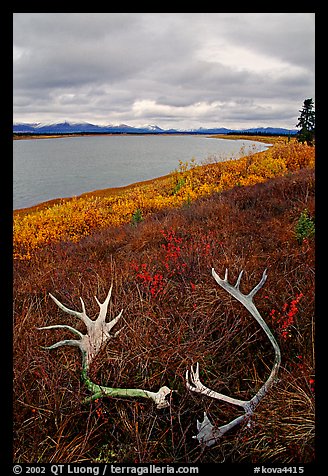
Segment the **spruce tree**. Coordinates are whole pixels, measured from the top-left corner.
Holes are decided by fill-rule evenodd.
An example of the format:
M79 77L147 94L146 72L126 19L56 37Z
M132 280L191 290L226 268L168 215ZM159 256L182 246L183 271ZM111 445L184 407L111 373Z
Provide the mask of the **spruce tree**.
M310 145L312 145L314 140L315 128L315 117L314 104L312 98L308 99L305 99L302 109L299 112L301 113L298 119L299 123L295 126L301 128L297 135L298 141L303 143L305 142Z

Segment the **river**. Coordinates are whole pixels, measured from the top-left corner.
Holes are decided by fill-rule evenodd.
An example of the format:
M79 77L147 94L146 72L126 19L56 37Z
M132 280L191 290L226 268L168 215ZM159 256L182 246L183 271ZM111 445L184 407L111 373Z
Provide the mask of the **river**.
M178 168L180 159L183 163L194 158L199 165L205 161L221 161L268 149L268 144L246 140L220 139L196 135L105 135L99 136L65 137L58 138L19 140L13 141L13 208L18 209L32 206L51 199L75 196L90 191L113 187L118 187L168 174Z

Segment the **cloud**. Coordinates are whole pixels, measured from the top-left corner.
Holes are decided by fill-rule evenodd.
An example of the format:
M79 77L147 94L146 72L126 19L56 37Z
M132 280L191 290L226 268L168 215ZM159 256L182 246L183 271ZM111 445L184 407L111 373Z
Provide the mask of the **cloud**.
M15 13L14 21L14 121L86 120L103 124L123 122L133 125L144 124L149 121L163 127L180 127L221 126L248 127L259 121L264 125L294 127L298 112L305 98L314 96L314 13L255 14L251 13L100 13Z

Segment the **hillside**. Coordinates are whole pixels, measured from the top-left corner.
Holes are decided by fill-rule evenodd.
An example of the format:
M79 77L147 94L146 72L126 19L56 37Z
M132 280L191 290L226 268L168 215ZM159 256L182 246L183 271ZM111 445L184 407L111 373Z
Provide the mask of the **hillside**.
M132 220L141 220L155 212L168 208L188 205L197 198L230 189L235 186L243 186L255 184L306 167L314 167L314 147L284 138L267 137L267 141L274 142L273 146L263 152L248 155L237 160L210 163L199 166L193 159L189 162L180 162L178 169L169 175L123 187L95 191L67 199L56 199L28 209L17 210L14 214L14 257L20 259L29 259L36 249L50 243L66 240L77 241L97 229L126 223Z
M300 156L298 165L282 174L256 181L254 177L260 163L273 164L263 161L253 162L253 181L235 186L217 191L210 189L205 194L162 209L140 207L143 213L138 216L128 208L129 220L88 229L88 233L73 239L67 233L31 248L27 258L18 242L14 271L14 462L82 462L161 463L244 462L309 463L314 461L314 305L315 279L314 248L315 184L313 167ZM240 271L244 270L240 289L246 293L258 283L266 267L268 280L254 299L261 314L274 333L282 351L282 364L278 382L257 408L251 426L237 427L225 435L220 442L204 451L193 437L197 432L197 422L206 410L212 423L223 425L240 414L238 408L189 391L185 385L185 371L199 361L202 380L208 387L236 398L251 398L268 377L273 361L272 347L252 316L215 283L211 275L212 266L221 277L228 267L230 281L235 282ZM81 381L81 358L77 348L65 347L48 351L42 348L72 335L68 330L60 329L39 331L39 327L65 323L85 332L83 324L59 309L49 297L49 292L71 309L81 310L80 295L92 319L100 312L94 296L103 301L112 283L113 289L109 312L111 319L124 309L116 330L123 329L101 352L90 368L90 377L99 384L119 388L146 388L156 392L163 384L174 390L170 407L158 410L151 400L126 398L104 398L92 403L82 403L90 394ZM210 170L192 169L195 188L190 185L189 192L198 188L197 175ZM185 169L184 183L177 181L182 192L189 172ZM57 208L57 220L61 220L65 209ZM229 184L237 172L230 168ZM72 226L78 222L70 208ZM20 218L29 220L39 212ZM50 212L42 217L50 221Z

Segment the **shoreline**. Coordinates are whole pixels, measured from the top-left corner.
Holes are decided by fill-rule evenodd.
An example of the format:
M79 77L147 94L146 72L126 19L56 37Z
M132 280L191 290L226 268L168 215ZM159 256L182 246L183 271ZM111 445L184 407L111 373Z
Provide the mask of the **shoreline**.
M75 133L69 133L47 134L37 134L13 133L13 140L24 140L47 139L61 138L78 137L87 137L110 136L169 136L186 135L210 137L216 136L219 134L204 134L187 132L167 133L133 133L121 132L123 133L115 132L102 132L98 133L79 132ZM219 138L224 138L223 136Z
M166 180L174 174L172 171L171 173L151 179L135 182L124 186L116 187L112 187L85 192L81 194L68 197L60 197L52 199L27 207L15 209L13 211L14 216L19 215L23 216L27 214L37 212L58 204L68 202L74 199L88 198L94 196L100 197L105 196L118 195L130 189L137 188L137 187ZM229 136L222 134L205 135L208 137L221 139L242 140L248 140L261 142L272 145L280 139L281 141L281 136L249 136L233 135ZM42 136L43 139L68 137L68 135L60 135L52 136ZM107 135L119 135L117 134L83 134L84 136ZM70 134L69 137L82 136L79 134ZM33 137L35 136L26 138L28 140L42 137ZM142 135L154 135L152 134L139 134ZM22 137L17 140L24 140Z
M119 195L124 192L140 186L144 186L149 185L153 183L163 181L171 177L175 173L173 172L165 175L142 181L132 183L124 186L116 187L112 187L101 189L96 189L92 191L85 192L81 194L68 197L61 197L52 199L27 207L12 210L14 215L24 215L30 213L37 212L41 210L52 206L57 204L71 201L75 199L109 196L114 195Z
M231 140L245 140L256 141L266 143L271 143L282 138L286 139L287 136L277 136L267 135L262 136L258 135L228 134L214 134L187 133L180 132L176 133L77 133L39 134L35 134L13 133L13 140L26 140L49 139L57 139L73 137L87 137L110 136L173 136L182 135L201 136L211 138L215 138Z

